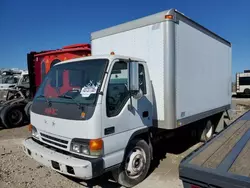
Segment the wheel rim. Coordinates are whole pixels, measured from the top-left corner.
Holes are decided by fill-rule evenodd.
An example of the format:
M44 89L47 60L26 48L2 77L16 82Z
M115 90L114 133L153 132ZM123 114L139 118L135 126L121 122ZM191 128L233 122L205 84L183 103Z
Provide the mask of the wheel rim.
M11 110L11 112L9 112L8 117L10 123L14 125L18 124L18 122L19 124L22 118L22 113L18 110L13 110L15 109Z
M127 176L133 179L134 179L138 177L142 174L144 169L145 169L146 157L145 151L140 147L135 147L130 153L126 159L125 170Z
M212 136L213 129L211 125L209 128L208 126L208 130L206 134L206 137L209 138Z

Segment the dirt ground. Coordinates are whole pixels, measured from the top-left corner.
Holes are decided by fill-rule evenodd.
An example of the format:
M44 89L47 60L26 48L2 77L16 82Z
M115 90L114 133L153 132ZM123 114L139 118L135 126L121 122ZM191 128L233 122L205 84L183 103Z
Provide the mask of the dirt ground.
M29 134L27 126L11 129L0 129L0 188L25 188L29 187L36 188L44 188L42 187L55 188L70 187L74 188L91 187L120 187L110 178L110 174L105 174L104 176L88 181L84 182L80 180L64 176L48 168L41 165L24 154L22 150L22 142ZM169 148L165 151L161 144L156 148L156 159L152 165L152 169L148 177L140 184L135 187L150 187L183 188L182 183L179 179L178 175L178 166L181 160L188 154L201 145L201 143L187 142L185 136L180 135L175 138L164 141L164 148ZM250 106L250 99L234 99L232 101L232 121L245 112Z

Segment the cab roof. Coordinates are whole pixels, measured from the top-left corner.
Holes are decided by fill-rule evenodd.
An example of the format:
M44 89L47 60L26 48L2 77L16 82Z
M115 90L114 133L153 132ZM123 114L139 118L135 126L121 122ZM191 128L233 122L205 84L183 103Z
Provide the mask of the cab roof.
M116 59L121 59L128 60L130 59L132 61L136 61L145 62L145 60L138 58L128 56L118 55L97 55L95 56L89 56L77 58L72 59L64 61L61 62L56 64L55 66L66 63L70 63L74 62L87 60L98 59L107 59L111 61L115 60Z

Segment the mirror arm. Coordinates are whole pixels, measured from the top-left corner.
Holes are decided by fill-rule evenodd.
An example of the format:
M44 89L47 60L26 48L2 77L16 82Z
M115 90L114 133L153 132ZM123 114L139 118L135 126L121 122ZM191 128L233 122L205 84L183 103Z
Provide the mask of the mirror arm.
M131 91L130 84L130 74L131 64L131 60L129 57L129 91L130 105L129 103L128 108L131 112L133 106L132 99Z
M129 101L130 99L130 104L128 106L128 110L131 111L133 107L132 98L131 92L129 90L129 99L130 97Z

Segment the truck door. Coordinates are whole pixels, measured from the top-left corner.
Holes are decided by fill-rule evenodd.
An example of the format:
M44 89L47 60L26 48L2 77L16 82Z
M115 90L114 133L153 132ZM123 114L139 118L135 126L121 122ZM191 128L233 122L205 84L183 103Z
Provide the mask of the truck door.
M112 154L109 162L107 160L107 166L121 162L124 153L123 152L127 144L130 137L136 129L145 128L151 124L152 105L149 101L147 92L145 75L144 64L139 64L140 87L143 95L140 99L130 98L130 94L128 86L129 77L128 76L128 62L123 60L118 60L113 63L112 70L109 76L107 85L107 89L104 96L103 101L105 109L103 111L102 120L103 130L102 134L104 138L104 145L105 155ZM128 107L132 104L132 108ZM108 164L110 162L112 164Z

